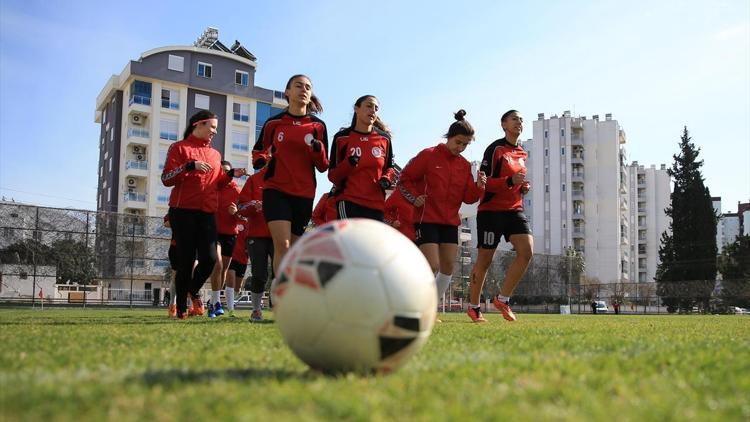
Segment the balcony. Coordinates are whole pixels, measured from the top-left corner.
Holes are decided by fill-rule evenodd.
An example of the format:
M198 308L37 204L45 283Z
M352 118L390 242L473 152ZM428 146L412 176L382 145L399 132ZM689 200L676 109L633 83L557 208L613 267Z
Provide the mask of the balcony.
M127 160L126 163L126 170L131 170L129 169L138 170L148 170L148 161L146 160Z
M140 138L150 139L150 133L147 129L141 128L135 128L129 127L127 131L127 138L131 138L135 137Z
M582 137L574 132L573 133L571 137L571 145L576 146L583 146L583 141Z
M233 152L249 153L249 145L245 143L234 143L233 142L232 147Z
M644 207L639 206L638 209L638 214L641 215L645 215L646 213L646 208Z
M584 228L580 227L575 227L572 232L572 238L575 239L583 239L585 236L584 232Z
M575 220L583 220L584 218L584 214L583 210L574 210L572 214L572 219Z
M123 199L125 203L132 205L145 204L146 200L146 194L137 192L125 192L123 195Z
M573 200L583 200L584 198L584 192L581 188L581 190L571 190L571 196Z
M584 162L584 157L582 153L580 154L575 154L575 153L571 155L571 163L574 164L581 164L581 166Z
M581 171L571 172L571 181L574 182L583 182L584 180L584 173Z

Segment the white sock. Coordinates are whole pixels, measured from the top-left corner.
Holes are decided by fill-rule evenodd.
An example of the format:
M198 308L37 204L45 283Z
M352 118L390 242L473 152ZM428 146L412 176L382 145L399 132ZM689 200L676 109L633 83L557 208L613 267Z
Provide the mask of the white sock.
M253 309L254 310L261 310L261 305L263 293L259 293L251 292L251 298Z
M233 287L226 287L225 291L226 295L227 306L230 311L234 310L234 292L235 292Z
M473 308L478 308L481 306L478 304L472 304L474 303L470 304L470 307Z
M220 303L220 291L216 291L212 290L211 293L211 300L212 304L217 305L215 304Z
M176 282L174 278L171 280L170 287L170 305L176 305L177 297L176 286Z
M507 304L510 298L511 297L504 296L500 294L497 295L499 296L497 296L500 301Z
M451 282L451 275L448 275L438 272L435 279L437 287L438 300L443 297L444 293L448 288Z

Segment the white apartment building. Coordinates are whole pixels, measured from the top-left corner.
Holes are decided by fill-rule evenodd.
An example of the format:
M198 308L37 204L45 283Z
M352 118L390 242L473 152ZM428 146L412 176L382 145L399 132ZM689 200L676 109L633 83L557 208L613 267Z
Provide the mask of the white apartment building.
M649 282L654 281L657 267L660 261L658 253L661 242L662 233L668 230L670 220L664 210L670 206L671 179L666 169L666 165L662 164L658 169L653 165L647 168L635 161L628 167L630 178L630 231L631 251L630 272L632 281Z
M171 188L163 186L160 178L169 145L183 137L186 124L191 115L202 109L210 110L219 116L218 132L212 144L233 167L250 167L250 153L263 123L286 106L283 93L255 86L253 82L258 60L237 41L229 48L218 40L218 30L209 27L193 45L160 47L145 52L137 60L129 61L119 75L113 75L102 89L96 100L95 121L101 125L99 144L100 152L97 201L99 210L138 215L162 216L167 213Z
M630 180L625 159L625 133L609 113L602 121L597 114L590 119L583 117L572 117L568 110L561 115L547 118L541 113L533 123L533 139L523 144L529 155L527 178L531 181L532 188L525 200L526 213L530 219L534 236L534 252L557 255L563 254L566 248L571 247L584 254L586 265L586 276L598 279L601 283L628 282L637 279L631 274L630 209Z

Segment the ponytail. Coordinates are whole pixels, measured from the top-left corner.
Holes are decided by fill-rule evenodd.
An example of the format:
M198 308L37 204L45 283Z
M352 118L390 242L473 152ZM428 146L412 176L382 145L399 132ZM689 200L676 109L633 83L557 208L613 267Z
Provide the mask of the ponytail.
M456 121L450 126L448 131L443 137L448 138L455 136L460 135L468 136L473 138L475 133L474 129L470 123L465 119L466 111L462 109L453 114Z

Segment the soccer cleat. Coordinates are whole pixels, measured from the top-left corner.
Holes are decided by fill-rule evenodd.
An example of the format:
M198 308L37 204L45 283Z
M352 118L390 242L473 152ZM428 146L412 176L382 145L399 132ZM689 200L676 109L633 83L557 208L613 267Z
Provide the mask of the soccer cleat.
M170 318L175 318L177 314L176 304L170 304L168 308L168 314Z
M258 322L263 321L262 311L260 310L253 310L251 314L250 322Z
M214 318L216 317L214 305L210 302L207 305L207 316L210 318Z
M214 313L216 317L224 315L225 312L222 306L220 301L218 301L214 306Z
M205 309L202 300L199 298L195 298L193 299L192 300L192 304L191 308L188 312L189 317L190 316L203 316L205 313Z
M178 313L175 309L175 314L172 318L176 320L187 320L188 318L188 312Z
M496 297L493 300L493 304L502 314L504 318L509 321L516 321L516 317L510 307L505 303L501 301Z
M483 316L479 308L476 308L468 307L467 312L467 314L473 322L478 323L483 323L488 321L483 317Z

